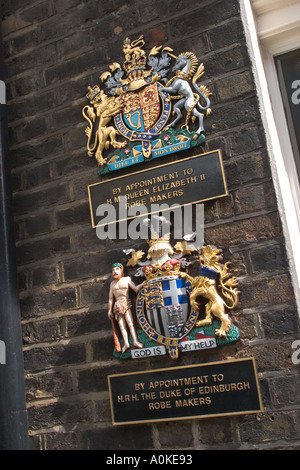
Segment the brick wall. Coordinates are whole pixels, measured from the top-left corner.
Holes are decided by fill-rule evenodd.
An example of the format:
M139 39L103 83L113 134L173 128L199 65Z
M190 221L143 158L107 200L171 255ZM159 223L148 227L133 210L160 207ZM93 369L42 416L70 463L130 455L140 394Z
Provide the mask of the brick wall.
M299 324L285 251L285 247L252 73L239 12L239 0L213 1L136 0L128 3L124 0L6 0L3 9L3 29L7 83L11 162L14 197L17 255L21 303L30 441L32 449L136 449L299 448L299 367L292 364L292 342L299 337ZM207 139L203 152L221 147L230 196L205 204L205 242L223 248L225 260L233 263L234 274L239 277L240 303L232 318L241 331L241 340L233 346L186 354L175 364L182 365L253 356L257 362L264 409L264 414L118 427L111 426L107 374L174 366L169 357L120 362L112 357L113 339L107 313L107 300L112 262L121 260L124 241L100 241L91 225L86 185L99 181L95 159L88 158L81 109L86 103L85 95L87 86L99 83L99 75L113 62L123 62L122 45L125 37L136 38L144 34L147 49L160 44L171 46L176 53L192 49L204 63L206 83L212 91L213 115L206 121Z

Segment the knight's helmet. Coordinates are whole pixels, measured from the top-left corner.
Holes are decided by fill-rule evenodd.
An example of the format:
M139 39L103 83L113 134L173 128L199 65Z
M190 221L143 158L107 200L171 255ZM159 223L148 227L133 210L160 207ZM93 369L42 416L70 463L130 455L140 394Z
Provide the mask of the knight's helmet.
M149 247L147 257L149 259L151 259L155 262L164 262L168 259L170 259L170 255L173 255L174 253L173 249L169 241L170 237L170 234L167 234L160 238L157 233L153 233L153 235L150 241L148 241Z

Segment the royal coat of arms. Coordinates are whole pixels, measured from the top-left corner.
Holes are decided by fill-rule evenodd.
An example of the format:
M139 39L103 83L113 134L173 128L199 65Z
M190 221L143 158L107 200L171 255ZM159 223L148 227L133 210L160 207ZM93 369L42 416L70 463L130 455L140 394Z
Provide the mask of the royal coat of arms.
M168 352L171 358L177 358L180 351L185 352L205 349L235 343L239 338L238 329L232 324L227 311L236 308L238 301L237 279L228 272L228 263L222 264L222 250L212 246L202 246L199 251L191 244L184 240L175 244L174 249L170 243L170 235L167 233L160 237L155 231L148 242L149 246L145 262L143 259L145 252L131 250L128 266L137 267L136 276L143 276L146 280L137 286L131 285L137 294L135 308L137 324L137 328L132 337L131 343L125 338L126 348L121 348L121 342L114 354L121 359L144 357L150 355L164 354ZM132 317L128 324L129 329L134 327ZM193 265L193 273L188 272Z
M200 145L205 141L204 130L204 117L211 113L210 98L211 93L206 86L197 83L204 73L204 68L193 52L185 52L176 57L170 47L154 46L148 55L143 49L145 42L142 35L136 40L126 39L123 44L124 62L122 66L116 62L109 66L109 71L102 73L100 77L104 90L97 85L89 87L87 95L90 105L84 106L82 112L89 125L86 129L88 156L96 158L100 175L145 161ZM178 130L177 123L181 126Z

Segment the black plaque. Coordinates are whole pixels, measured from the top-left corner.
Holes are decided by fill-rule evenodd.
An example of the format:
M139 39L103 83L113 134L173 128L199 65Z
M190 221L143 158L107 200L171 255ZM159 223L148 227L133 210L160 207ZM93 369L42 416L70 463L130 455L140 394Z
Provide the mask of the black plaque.
M253 413L263 412L254 358L245 359L171 368L108 376L108 381L113 425L121 425L135 423L165 421Z
M88 187L91 216L93 227L102 226L112 222L108 222L106 217L97 215L97 208L105 204L114 206L116 213L116 218L113 222L118 222L136 217L136 213L130 217L130 208L142 205L146 207L149 214L154 213L154 205L171 204L182 206L193 203L200 203L210 199L222 197L228 195L227 190L220 149L211 152L172 162L167 164L133 173L94 184ZM125 198L125 208L120 209L120 196Z

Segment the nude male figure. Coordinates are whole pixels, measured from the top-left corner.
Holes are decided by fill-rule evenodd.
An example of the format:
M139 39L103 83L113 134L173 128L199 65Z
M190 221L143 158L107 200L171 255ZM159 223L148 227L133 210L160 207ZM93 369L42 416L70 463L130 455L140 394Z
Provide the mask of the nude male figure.
M124 341L124 345L122 349L122 354L130 347L127 330L127 324L132 337L134 346L142 349L143 344L138 341L137 334L134 327L131 309L131 303L129 297L129 287L136 293L145 285L146 281L137 286L133 283L130 277L123 277L123 266L119 263L115 263L112 267L113 280L110 287L108 306L108 317L112 320L114 319L118 322L122 336Z

